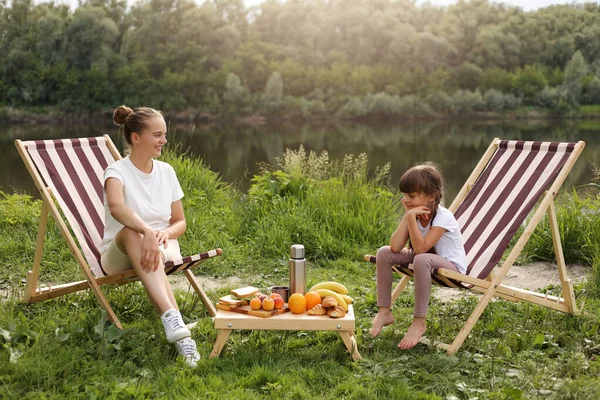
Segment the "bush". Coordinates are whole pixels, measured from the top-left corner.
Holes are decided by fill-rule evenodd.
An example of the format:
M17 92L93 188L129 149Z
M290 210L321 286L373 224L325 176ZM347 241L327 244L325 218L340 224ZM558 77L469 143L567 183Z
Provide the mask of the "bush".
M570 97L568 92L561 86L556 88L546 87L536 95L534 101L534 105L538 106L542 108L560 112L569 110L573 108L574 106L571 101L571 97Z
M343 118L352 118L361 117L366 115L367 111L362 101L357 97L353 97L348 100L349 101L336 111L336 116Z
M557 209L557 217L562 243L566 263L580 263L591 264L597 258L600 239L600 195L589 195L582 197L575 192L571 194L565 194L559 198L559 205ZM554 250L547 217L538 226L524 248L523 253L532 260L554 261Z
M486 104L487 111L500 111L505 108L505 104L504 97L502 93L493 89L489 89L491 90L486 91L484 95L484 100Z
M452 97L445 92L441 91L437 91L428 95L426 100L433 111L443 114L451 114L453 111L453 104Z
M453 106L453 112L456 114L465 114L477 111L481 111L485 109L485 102L481 94L481 92L477 91L473 92L469 91L465 91L459 90L454 94L452 98Z
M327 152L317 155L313 152L307 154L302 146L296 151L288 150L278 162L278 168L269 167L253 179L243 216L241 241L258 250L260 255L266 259L280 259L286 256L287 249L294 243L303 243L307 250L307 256L313 259L334 259L350 253L360 257L361 251L369 251L385 242L393 228L397 212L395 195L385 187L389 173L389 164L375 171L373 176L369 177L367 157L363 154L356 157L348 155L341 161L330 161Z
M581 98L581 104L594 105L600 104L600 78L594 77L592 81L585 87L584 86L583 92Z

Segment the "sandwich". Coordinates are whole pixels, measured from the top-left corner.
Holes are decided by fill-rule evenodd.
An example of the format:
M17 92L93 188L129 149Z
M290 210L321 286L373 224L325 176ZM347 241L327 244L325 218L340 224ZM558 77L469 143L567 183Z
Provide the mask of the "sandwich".
M246 305L248 302L250 300L260 293L260 289L252 286L245 287L231 290L231 294L223 297L219 298L219 304L226 305L232 307Z
M248 286L240 288L231 290L231 294L237 298L241 300L249 300L253 298L258 294L260 293L260 289L257 288L252 286Z

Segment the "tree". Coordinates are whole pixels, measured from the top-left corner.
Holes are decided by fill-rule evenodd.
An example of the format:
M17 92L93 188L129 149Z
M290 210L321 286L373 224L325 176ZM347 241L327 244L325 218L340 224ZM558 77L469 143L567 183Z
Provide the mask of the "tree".
M566 65L565 70L563 86L570 96L573 104L578 104L583 86L582 80L588 73L589 67L580 51L577 51L572 57L568 64Z
M265 102L268 109L273 110L277 109L281 106L283 97L284 85L283 80L279 72L273 72L268 81L263 92L263 101Z

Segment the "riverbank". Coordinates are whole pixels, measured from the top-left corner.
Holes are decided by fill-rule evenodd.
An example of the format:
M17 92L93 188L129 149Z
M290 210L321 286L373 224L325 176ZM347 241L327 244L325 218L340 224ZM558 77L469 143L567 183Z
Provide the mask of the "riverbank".
M200 110L190 110L171 112L165 112L166 119L174 123L192 123L203 125L230 123L251 126L260 126L271 123L285 123L308 122L319 123L348 121L352 122L379 123L385 122L390 123L412 121L466 121L489 120L504 121L525 120L600 120L600 105L584 105L577 111L558 112L538 109L531 107L522 107L515 110L501 111L486 111L458 114L408 115L398 116L377 114L360 117L343 117L337 114L327 115L323 113L303 113L293 110L267 114L258 112L247 114L227 114L211 113ZM21 108L7 107L0 107L0 122L8 124L21 125L31 125L68 122L77 123L104 122L112 118L113 109L104 109L91 112L70 112L54 107Z

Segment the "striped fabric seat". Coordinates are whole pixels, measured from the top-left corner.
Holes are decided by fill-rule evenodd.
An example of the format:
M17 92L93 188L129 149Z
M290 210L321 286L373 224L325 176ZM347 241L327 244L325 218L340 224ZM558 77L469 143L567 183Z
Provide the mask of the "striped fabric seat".
M467 258L467 275L482 279L487 277L500 260L511 240L545 190L554 180L575 147L575 143L510 141L504 140L499 143L498 149L466 197L454 213L461 230ZM438 276L435 269L432 277L438 285L447 287L470 288L471 284L453 279ZM408 264L396 266L398 271L412 277L414 273Z
M122 157L107 134L102 137L71 139L26 141L16 140L15 144L43 200L38 234L32 270L28 271L23 301L29 303L42 301L89 288L107 312L109 319L119 328L123 328L100 288L103 284L123 284L137 279L134 269L107 275L102 267L98 248L104 234L103 172L107 166ZM64 238L86 280L62 284L37 287L41 264L48 214L54 219L61 234ZM164 263L167 274L183 270L188 281L200 298L211 316L215 316L217 311L190 269L208 259L223 254L219 248L171 262Z
M106 139L102 137L90 138L28 141L23 143L47 187L50 187L82 249L85 257L96 277L107 276L100 262L100 253L98 248L103 236L104 228L103 179L103 172L107 166L117 160L108 148ZM192 267L201 260L217 255L214 250L178 260L166 262L165 267L168 274Z
M454 214L460 226L468 263L466 274L438 268L432 272L432 279L441 286L470 289L483 294L474 310L451 344L437 343L450 354L458 350L491 300L495 296L512 301L525 301L572 314L578 313L573 287L568 277L563 255L554 203L554 198L585 146L585 142L571 143L494 140L449 208ZM538 224L547 215L554 247L557 267L562 288L562 297L553 296L546 293L531 291L501 284L505 277ZM409 278L414 275L410 264L393 267L404 276L392 292L392 301L396 300L407 286ZM500 261L520 226L526 226L498 271L492 271ZM365 260L375 263L377 257L365 255Z

